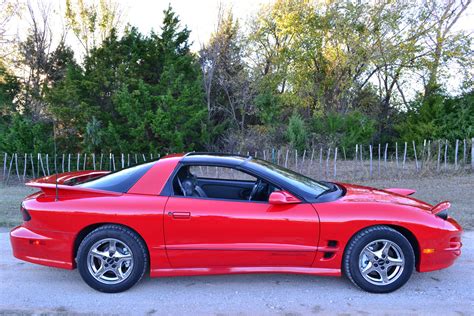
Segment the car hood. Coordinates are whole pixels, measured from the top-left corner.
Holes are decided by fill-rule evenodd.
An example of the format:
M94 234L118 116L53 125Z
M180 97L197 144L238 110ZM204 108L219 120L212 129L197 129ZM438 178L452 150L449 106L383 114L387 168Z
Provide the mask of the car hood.
M369 203L373 202L378 203L386 203L407 206L415 207L428 212L433 208L433 206L425 202L418 200L414 198L392 192L386 191L382 189L378 189L370 187L363 186L344 183L337 183L346 189L346 193L343 199L348 202L354 202Z

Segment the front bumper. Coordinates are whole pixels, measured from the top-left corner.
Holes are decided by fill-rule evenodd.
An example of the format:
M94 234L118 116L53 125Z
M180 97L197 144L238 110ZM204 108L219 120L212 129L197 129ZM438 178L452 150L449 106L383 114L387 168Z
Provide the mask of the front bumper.
M72 235L62 232L40 231L33 231L23 226L17 226L10 231L10 239L14 257L26 261L38 264L54 267L68 269L74 269L72 250L73 240Z
M420 257L418 269L419 272L426 272L438 270L446 268L452 265L461 254L462 242L461 243L462 227L453 219L449 217L446 221L446 229L437 231L436 236L435 236L420 246ZM433 250L433 253L424 253L428 249Z

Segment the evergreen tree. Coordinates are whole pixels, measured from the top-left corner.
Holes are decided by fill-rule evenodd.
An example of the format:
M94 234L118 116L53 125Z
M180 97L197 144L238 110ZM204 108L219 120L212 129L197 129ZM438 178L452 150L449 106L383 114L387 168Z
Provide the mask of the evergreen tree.
M204 141L206 126L206 115L200 71L196 58L189 50L189 30L180 26L179 20L170 7L165 12L161 34L141 35L135 27L127 30L121 39L114 32L103 42L102 46L92 49L85 59L83 70L77 67L70 67L64 81L51 91L50 100L61 124L68 133L67 138L76 137L81 146L96 150L131 152L143 152L158 151L173 152L198 148Z

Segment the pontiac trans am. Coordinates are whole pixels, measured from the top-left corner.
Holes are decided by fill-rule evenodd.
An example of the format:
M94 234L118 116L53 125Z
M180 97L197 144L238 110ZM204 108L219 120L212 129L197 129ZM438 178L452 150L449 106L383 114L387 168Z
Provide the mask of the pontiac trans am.
M339 276L344 275L360 288L369 292L384 293L394 291L406 283L415 269L419 272L438 270L452 265L461 252L461 226L448 215L449 201L434 206L411 197L413 190L396 188L378 189L351 184L317 181L266 161L246 156L205 153L187 153L167 156L158 160L114 172L102 171L85 171L65 173L37 179L26 184L41 190L26 198L20 207L24 222L10 232L13 253L16 258L43 265L67 269L78 269L83 280L94 289L104 292L119 292L129 289L147 273L152 277L248 273L296 273L312 275Z

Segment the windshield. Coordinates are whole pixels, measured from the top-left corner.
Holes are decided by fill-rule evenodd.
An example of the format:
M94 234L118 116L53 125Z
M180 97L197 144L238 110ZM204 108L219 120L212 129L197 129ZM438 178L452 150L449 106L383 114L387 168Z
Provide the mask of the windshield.
M95 189L123 193L127 192L154 164L154 162L147 163L135 166L115 172L93 180L77 185L79 187Z
M260 159L253 158L253 159L248 161L249 164L253 164L265 167L273 176L279 178L283 181L290 182L292 185L313 196L316 197L330 189L327 185L300 174L293 171Z

